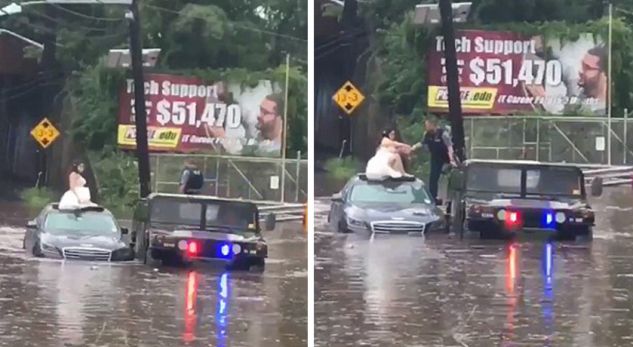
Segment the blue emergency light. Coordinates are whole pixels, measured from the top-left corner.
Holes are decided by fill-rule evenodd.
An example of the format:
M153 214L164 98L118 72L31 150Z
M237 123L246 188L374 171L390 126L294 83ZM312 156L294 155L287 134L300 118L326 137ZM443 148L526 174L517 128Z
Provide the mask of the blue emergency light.
M555 216L553 211L545 211L543 215L542 222L544 228L550 228L554 227L555 223Z
M223 257L227 257L230 256L231 249L229 244L223 243L225 244L221 244L219 248L220 248L220 253Z

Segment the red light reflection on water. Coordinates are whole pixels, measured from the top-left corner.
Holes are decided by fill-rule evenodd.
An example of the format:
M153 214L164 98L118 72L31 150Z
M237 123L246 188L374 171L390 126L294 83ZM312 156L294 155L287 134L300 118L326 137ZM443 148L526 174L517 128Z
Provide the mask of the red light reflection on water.
M195 337L196 315L196 302L198 286L198 276L195 271L191 271L188 275L186 283L185 304L185 312L184 319L185 327L183 337L183 342L191 342Z

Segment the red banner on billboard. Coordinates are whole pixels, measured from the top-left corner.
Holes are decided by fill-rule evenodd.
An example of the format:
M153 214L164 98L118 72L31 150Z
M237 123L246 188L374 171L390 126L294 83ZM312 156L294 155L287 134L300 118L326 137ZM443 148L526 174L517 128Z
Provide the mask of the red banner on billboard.
M498 114L503 115L521 113L547 112L552 114L583 113L594 115L605 115L608 83L606 70L608 51L602 42L590 34L581 35L576 41L566 41L555 38L546 41L542 36L530 36L509 32L471 30L456 32L456 45L463 114ZM443 38L439 35L432 43L428 57L428 106L431 112L448 113L448 98L445 63L443 51L444 45Z
M251 88L220 82L212 84L205 83L198 78L160 74L150 74L145 76L145 87L149 149L154 152L212 153L236 155L271 156L279 156L281 151L283 128L283 98L273 92L273 85L267 81L262 81L258 86ZM131 149L135 148L136 140L133 82L130 78L120 92L118 140L119 147Z

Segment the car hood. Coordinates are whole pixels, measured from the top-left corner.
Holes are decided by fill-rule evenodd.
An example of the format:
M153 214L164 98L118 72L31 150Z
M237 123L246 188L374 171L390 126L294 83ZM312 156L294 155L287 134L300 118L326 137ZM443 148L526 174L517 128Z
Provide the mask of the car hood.
M566 209L574 209L586 206L586 204L580 200L571 199L567 200L550 200L530 199L512 198L510 199L496 199L485 201L471 200L470 203L486 205L493 207L505 207L526 208L563 210Z
M350 206L346 210L346 215L352 218L369 222L382 220L407 221L413 221L425 223L431 222L439 219L443 212L436 207L431 205L417 204L412 205L386 204L355 204Z
M56 234L44 233L41 237L41 242L58 248L72 247L95 248L99 248L113 250L126 247L125 243L121 240L119 235L115 234L111 236L99 235L71 234Z

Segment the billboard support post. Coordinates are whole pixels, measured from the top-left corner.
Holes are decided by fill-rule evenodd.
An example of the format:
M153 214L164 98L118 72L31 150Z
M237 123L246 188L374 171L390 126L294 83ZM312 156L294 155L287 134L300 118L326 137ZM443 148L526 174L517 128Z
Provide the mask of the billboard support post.
M613 37L613 3L609 2L609 64L608 73L609 75L608 79L609 86L608 84L607 90L609 98L607 100L607 121L609 129L607 135L607 165L611 166L611 100L613 100L612 95L611 86L614 84L611 80L611 74L613 51L612 41Z
M449 114L453 136L453 144L457 158L462 162L466 159L464 149L464 129L461 103L460 90L455 42L453 23L453 9L451 0L440 0L439 5L442 27L442 34L444 38L444 52L446 64L448 94Z
M286 166L285 168L286 160L287 134L287 121L288 103L289 87L290 59L290 55L288 52L286 55L286 65L285 88L283 122L282 147L281 149L282 153L281 188L280 201L283 202L285 201L285 178Z

